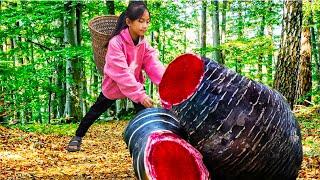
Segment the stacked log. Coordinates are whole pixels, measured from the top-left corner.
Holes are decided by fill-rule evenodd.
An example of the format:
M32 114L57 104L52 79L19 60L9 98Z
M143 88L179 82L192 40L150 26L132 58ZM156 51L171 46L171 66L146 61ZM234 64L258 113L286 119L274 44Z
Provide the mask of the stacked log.
M135 117L128 125L125 130L124 137L126 143L128 147L133 160L133 165L137 179L155 179L159 180L174 179L188 179L193 180L197 179L202 180L209 179L209 173L203 163L201 154L186 141L182 138L184 134L176 117L168 110L157 108L149 108L139 112Z

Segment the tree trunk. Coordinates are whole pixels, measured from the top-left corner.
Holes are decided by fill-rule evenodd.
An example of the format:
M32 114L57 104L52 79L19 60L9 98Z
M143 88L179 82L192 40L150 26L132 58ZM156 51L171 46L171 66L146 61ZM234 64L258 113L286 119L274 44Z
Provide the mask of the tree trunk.
M65 110L64 114L68 123L69 122L73 121L75 122L81 119L81 108L79 97L80 96L79 91L79 86L81 82L79 74L81 73L80 63L79 62L79 58L75 57L66 59L66 97ZM67 47L74 47L78 46L77 32L76 17L76 9L72 2L68 1L65 4L66 15L64 21L64 41Z
M115 14L115 11L114 0L107 0L106 3L107 10L106 14L113 15Z
M263 54L259 54L258 61L258 70L257 75L259 76L257 76L259 81L262 82L263 76L262 68L264 60L264 58ZM264 35L265 25L265 17L263 14L261 20L260 28L258 36L261 37L265 36Z
M5 102L4 100L5 94L6 92L5 87L0 85L0 124L5 123L5 119L6 113L5 108L6 110L5 106ZM4 48L2 43L3 43L1 38L0 41L0 53L1 53L5 50L2 48ZM0 73L2 73L1 70L2 66L0 66ZM0 11L1 9L1 0L0 1ZM1 76L0 80L3 81L2 77ZM1 58L0 60L1 62Z
M312 89L312 73L311 68L312 70L311 63L311 39L310 28L308 27L304 27L302 32L301 41L301 56L298 74L297 83L297 90L296 99L298 100L298 104L302 104L307 106L310 105L311 99L311 95L310 93ZM303 102L299 101L302 97Z
M273 53L271 53L270 55L269 53L267 60L266 64L267 64L266 68L267 72L267 83L271 88L272 86L272 82L273 78L272 73L273 75L272 71L273 73ZM270 36L272 40L273 38L273 29L272 25L269 25L267 29L268 33L267 31L269 38Z
M164 28L162 28L163 32L163 36L161 44L162 44L162 62L165 62L165 48L166 36L166 32ZM160 35L160 30L159 32L159 37Z
M23 121L21 121L20 112L17 110L15 110L13 114L14 114L13 116L14 120L18 122L19 123L23 123ZM16 42L15 39L11 38L10 37L9 42L10 40L7 52L10 48L10 50L14 50L16 46ZM14 105L12 106L17 107L18 107L19 102L17 102L16 97L17 95L18 94L13 91L10 93L12 96L12 100ZM19 63L17 59L18 59L16 54L14 54L13 57L13 66L16 67L18 66L18 62Z
M188 52L187 51L187 32L185 29L184 34L184 44L183 42L184 48L184 53Z
M54 116L56 119L60 119L64 114L65 105L66 99L66 83L62 81L64 80L66 76L66 71L64 70L65 66L65 61L63 61L61 56L58 56L56 59L56 65L55 70L56 68L55 82L57 87L59 87L60 91L60 93L57 93L56 98L55 105L55 109L56 115ZM60 46L64 46L63 37L61 37L59 43L62 45ZM62 25L63 26L63 23L61 23ZM64 20L60 21L63 22L63 21ZM61 28L63 29L63 27Z
M150 81L149 92L150 98L153 98L154 90L154 86L151 80ZM151 46L153 47L155 43L153 42L155 42L154 33L153 31L151 34Z
M315 33L316 34L314 26L310 26L311 40L312 50L310 51L312 51L311 55L312 53L312 59L315 61L313 62L317 62L318 58L317 47L316 37ZM308 23L312 25L313 24L314 24L313 20L313 16L312 14L309 18L309 22ZM319 80L316 79L317 82L319 82L320 82L320 78ZM318 83L316 83L318 84L320 83Z
M223 64L224 64L222 57L221 59L220 41L219 21L219 4L218 0L214 0L212 6L213 4L212 20L212 24L213 42L213 48L219 48L213 51L213 60L216 60L218 63Z
M83 96L86 94L87 94L86 88L87 84L86 86L85 68L84 59L79 57L79 65L80 65L78 69L79 71L79 82L80 80L79 95L80 105L82 113L82 116L86 116L85 115L87 111L87 105L85 100ZM80 46L81 46L82 36L81 37L82 27L81 25L82 21L82 6L83 8L82 2L78 1L76 7L76 19L77 41L77 45Z
M319 58L315 59L316 68L316 72L315 76L317 81L317 86L316 88L317 92L320 92L320 23L318 23L317 26L317 50L318 52L317 53L318 57ZM315 12L316 17L320 17L320 11L316 11L316 14Z
M300 58L300 41L302 21L302 0L293 1L287 0L284 3L284 7L282 25L281 41L280 46L280 50L276 67L275 79L274 84L274 88L281 92L288 102L292 109L295 101L297 76Z
M202 56L206 56L206 16L207 2L206 0L202 0L202 8L201 12L202 12L201 20L202 18L201 23L201 29L202 27L201 34L201 54Z
M222 15L221 30L221 42L222 44L226 42L226 15L227 5L228 1L223 1L222 11ZM221 58L224 65L225 63L225 52L223 49L221 52Z
M238 39L244 38L243 37L244 23L244 18L242 13L243 13L242 1L237 1L238 3L238 16L237 33ZM236 72L239 72L237 73L242 74L242 67L243 69L242 58L241 60L239 56L236 59Z
M312 61L315 63L316 67L315 76L314 81L316 85L317 83L317 86L315 90L317 91L315 92L320 92L320 67L319 63L320 61L318 61L318 56L320 56L320 54L318 54L317 47L316 37L315 34L315 30L313 26L310 27L311 39L311 43L312 47L311 51L312 57ZM314 23L311 20L310 24Z

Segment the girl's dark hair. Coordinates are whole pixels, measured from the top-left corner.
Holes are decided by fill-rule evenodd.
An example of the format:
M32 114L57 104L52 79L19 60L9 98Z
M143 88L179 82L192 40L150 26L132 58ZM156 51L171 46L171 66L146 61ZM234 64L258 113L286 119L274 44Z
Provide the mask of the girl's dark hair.
M120 33L121 31L122 30L128 27L126 23L126 18L130 19L132 21L136 20L142 17L142 16L146 9L147 10L150 16L150 13L146 6L145 2L143 1L130 1L126 10L119 16L116 27L112 33L109 38L109 40ZM108 46L108 43L107 44Z

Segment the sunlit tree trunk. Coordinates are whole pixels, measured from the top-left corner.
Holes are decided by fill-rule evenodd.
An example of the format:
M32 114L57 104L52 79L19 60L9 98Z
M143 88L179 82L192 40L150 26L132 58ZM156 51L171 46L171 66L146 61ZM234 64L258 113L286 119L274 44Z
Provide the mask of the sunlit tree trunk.
M149 94L152 99L153 97L154 89L154 85L150 79L149 84L150 84L149 87ZM151 35L151 46L154 47L155 43L154 32L152 32Z
M316 35L314 34L316 34L314 26L310 26L311 39L312 53L311 52L312 56L312 60L315 62L317 62L318 58L317 47ZM311 13L311 16L309 18L309 24L314 24L313 20L313 16ZM316 81L319 82L320 78L318 81L316 78ZM317 64L316 67L317 69ZM318 84L320 83L316 83Z
M220 63L220 64L224 64L223 60L221 56L220 43L220 39L219 22L219 5L218 0L214 0L213 2L212 0L213 5L212 18L212 24L213 42L213 48L219 48L218 50L214 50L213 53L213 59Z
M266 67L267 73L267 84L271 87L272 87L273 73L273 53L272 53L268 55L266 65L267 63ZM272 40L273 38L273 29L272 25L269 25L267 29L267 34Z
M301 55L297 82L298 80L296 98L298 101L297 104L310 105L311 100L311 96L310 94L312 87L312 83L311 62L311 39L310 28L308 27L304 27L302 32L301 41ZM299 101L300 99L301 97L304 101L303 102Z
M317 88L316 86L317 92L320 92L320 24L318 21L317 26L317 52L318 50L317 54L318 58L316 60L315 58L316 69L316 73L315 75L317 83ZM316 11L315 13L316 17L320 17L320 11Z
M6 118L4 118L6 114L5 110L4 106L5 107L4 99L5 93L5 88L2 86L0 86L0 107L3 107L1 108L0 109L0 124L3 123L4 123L5 119ZM3 51L4 46L3 48L3 44L2 40L6 39L4 38L5 39L0 39L0 52L1 54L4 50ZM0 0L0 12L2 9L2 1ZM0 74L2 73L1 70L2 67L0 65ZM0 60L1 62L1 58ZM0 80L2 80L1 78Z
M228 1L223 1L222 10L222 15L221 30L221 44L225 43L226 41L226 22L227 18L226 13L227 9ZM221 53L221 58L224 65L226 61L225 58L225 50L222 50Z
M201 17L202 21L201 19L201 54L202 56L206 56L206 33L207 29L206 24L206 16L207 2L206 0L202 0L202 4Z
M13 117L15 121L23 123L22 119L20 115L20 111L17 109L15 110L14 111L14 117ZM20 107L17 105L19 104L16 97L17 95L17 93L10 92L12 93L9 94L12 94L12 100L14 105L12 106L16 107ZM16 46L16 42L14 38L10 38L10 43L9 41L10 46L10 50L14 50ZM13 66L16 67L19 65L18 59L16 53L13 56ZM13 4L16 5L16 3Z
M258 61L258 68L257 77L260 82L262 82L263 77L263 73L262 71L264 60L265 58L263 54L259 54ZM265 17L266 16L262 15L261 20L260 29L258 35L259 37L263 37L264 36L265 26Z
M315 30L313 26L310 27L311 38L312 50L311 49L312 53L311 52L312 56L312 60L315 65L315 69L316 69L315 73L315 77L314 80L315 84L317 84L316 88L316 92L320 92L320 67L318 59L319 54L318 53L317 48L317 44L315 35L315 33L316 35ZM310 25L311 24L314 22L310 21Z
M86 102L84 98L84 95L87 94L86 88L85 87L87 86L86 81L85 72L85 68L84 59L80 57L78 57L79 63L79 68L78 66L79 74L79 83L80 81L79 88L79 95L80 105L82 113L82 116L86 116L85 115L87 111L87 106ZM76 7L76 19L77 41L77 45L80 46L81 46L82 36L81 37L82 28L81 23L82 25L82 9L83 5L81 1L78 1Z
M65 110L64 114L66 119L68 122L80 120L81 116L81 107L79 97L80 96L79 91L79 84L81 83L79 73L81 73L81 69L79 67L79 57L73 57L66 59L66 97ZM76 8L72 2L68 1L65 4L66 15L64 21L64 41L67 47L74 47L78 46L77 34L76 15Z
M56 65L55 69L56 69L55 79L55 83L58 88L59 86L60 93L57 93L56 97L55 106L56 111L55 109L56 115L53 117L56 117L58 119L62 118L64 114L65 105L66 99L66 84L63 80L66 76L65 65L66 65L61 55L58 55L56 58ZM57 41L63 47L65 46L64 41L64 37L60 37ZM61 31L65 30L64 29L63 17L59 20L61 20Z
M242 1L237 1L238 3L238 18L237 29L237 33L238 39L239 39L243 38L244 24L243 10L243 6ZM240 75L242 72L243 65L242 62L242 58L241 60L239 55L237 58L236 56L236 73L237 71Z
M280 46L280 50L277 63L274 84L274 88L281 92L287 100L292 109L295 101L295 100L298 69L299 65L300 57L300 41L302 21L302 0L293 1L287 0L284 3L284 7L282 25L281 41Z

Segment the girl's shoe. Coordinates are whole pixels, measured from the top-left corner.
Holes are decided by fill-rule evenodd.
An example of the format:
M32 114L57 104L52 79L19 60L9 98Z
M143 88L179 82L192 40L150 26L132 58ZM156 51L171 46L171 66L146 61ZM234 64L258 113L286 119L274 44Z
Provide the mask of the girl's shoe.
M80 148L82 141L82 137L76 136L74 136L70 141L68 145L67 150L70 152L75 152L80 150Z

